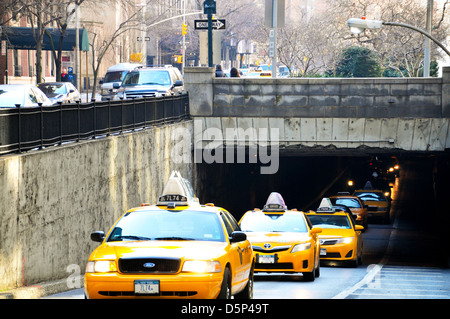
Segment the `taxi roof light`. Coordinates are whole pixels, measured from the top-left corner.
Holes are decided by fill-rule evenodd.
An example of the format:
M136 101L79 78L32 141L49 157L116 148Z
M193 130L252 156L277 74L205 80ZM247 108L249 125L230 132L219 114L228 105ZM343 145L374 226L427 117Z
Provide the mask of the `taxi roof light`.
M199 204L199 201L197 197L195 197L193 189L189 181L182 177L179 171L173 171L166 184L164 188L162 196L160 196L157 205L162 206L168 206L168 208L174 208L177 206L188 206L192 205Z
M323 198L317 210L317 212L328 213L335 213L335 209L332 204L330 200L331 199L324 197L326 198Z
M263 208L263 211L268 212L278 212L287 210L287 206L285 204L283 197L277 192L272 192L269 196Z

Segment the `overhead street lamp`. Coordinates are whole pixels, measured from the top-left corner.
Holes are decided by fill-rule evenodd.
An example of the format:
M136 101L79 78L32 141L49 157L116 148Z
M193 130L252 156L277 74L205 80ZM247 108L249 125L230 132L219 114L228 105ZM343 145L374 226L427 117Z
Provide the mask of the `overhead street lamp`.
M388 22L377 20L371 20L355 18L348 19L348 25L353 33L357 34L362 32L366 29L380 29L383 25L387 25L405 27L416 31L421 33L430 39L434 42L446 53L450 56L450 51L439 41L429 33L421 29L414 26L403 23L393 22Z

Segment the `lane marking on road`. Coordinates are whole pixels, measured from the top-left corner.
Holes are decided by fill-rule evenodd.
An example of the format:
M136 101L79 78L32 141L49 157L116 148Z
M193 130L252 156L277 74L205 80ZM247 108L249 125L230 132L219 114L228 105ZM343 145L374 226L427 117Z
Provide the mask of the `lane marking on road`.
M380 264L372 264L368 266L368 272L364 278L353 286L349 288L348 288L332 298L333 299L344 299L348 296L352 294L363 286L372 282L376 275L378 275L382 268L384 266Z

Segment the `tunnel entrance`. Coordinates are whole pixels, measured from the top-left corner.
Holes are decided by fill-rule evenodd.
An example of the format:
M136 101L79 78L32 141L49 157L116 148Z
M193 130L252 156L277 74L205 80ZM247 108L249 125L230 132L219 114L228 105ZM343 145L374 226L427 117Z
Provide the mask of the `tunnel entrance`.
M296 156L280 154L278 171L274 174L260 174L260 164L216 163L212 164L200 163L196 165L197 172L196 191L201 203L210 202L227 209L238 219L248 210L255 208L262 208L271 192L275 191L282 194L288 208L296 208L300 210L316 209L322 197L333 195L340 191L352 191L356 188L362 188L366 181L370 179L373 172L371 166L374 160L390 165L394 163L393 158L397 160L401 168L406 162L413 166L415 170L420 170L420 178L415 182L429 184L432 191L426 198L429 207L433 207L448 224L450 212L445 213L445 205L444 200L450 190L450 154L444 154L439 156L418 154L414 155L401 155L397 154L387 155L345 156ZM354 186L347 185L349 180L353 180Z
M228 210L238 219L249 209L262 208L271 192L275 191L282 194L288 208L296 208L300 210L315 209L322 196L329 191L346 191L345 180L358 172L365 177L362 167L366 166L371 157L304 156L300 157L290 156L280 156L278 172L274 174L260 174L260 164L225 164L214 163L210 164L197 164L197 192L202 203L211 202Z

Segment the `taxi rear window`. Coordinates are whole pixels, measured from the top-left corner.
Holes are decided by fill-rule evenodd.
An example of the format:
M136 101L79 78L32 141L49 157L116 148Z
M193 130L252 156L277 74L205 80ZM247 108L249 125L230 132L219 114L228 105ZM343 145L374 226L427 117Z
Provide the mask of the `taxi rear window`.
M242 219L240 224L242 231L247 232L251 231L252 232L307 232L308 230L305 220L298 212L293 213L289 212L281 214L271 214L260 212L247 213Z
M185 210L179 211L153 210L155 211L138 211L125 214L116 225L108 239L109 242L114 241L141 240L189 240L212 241L225 241L223 230L218 215L206 212Z

